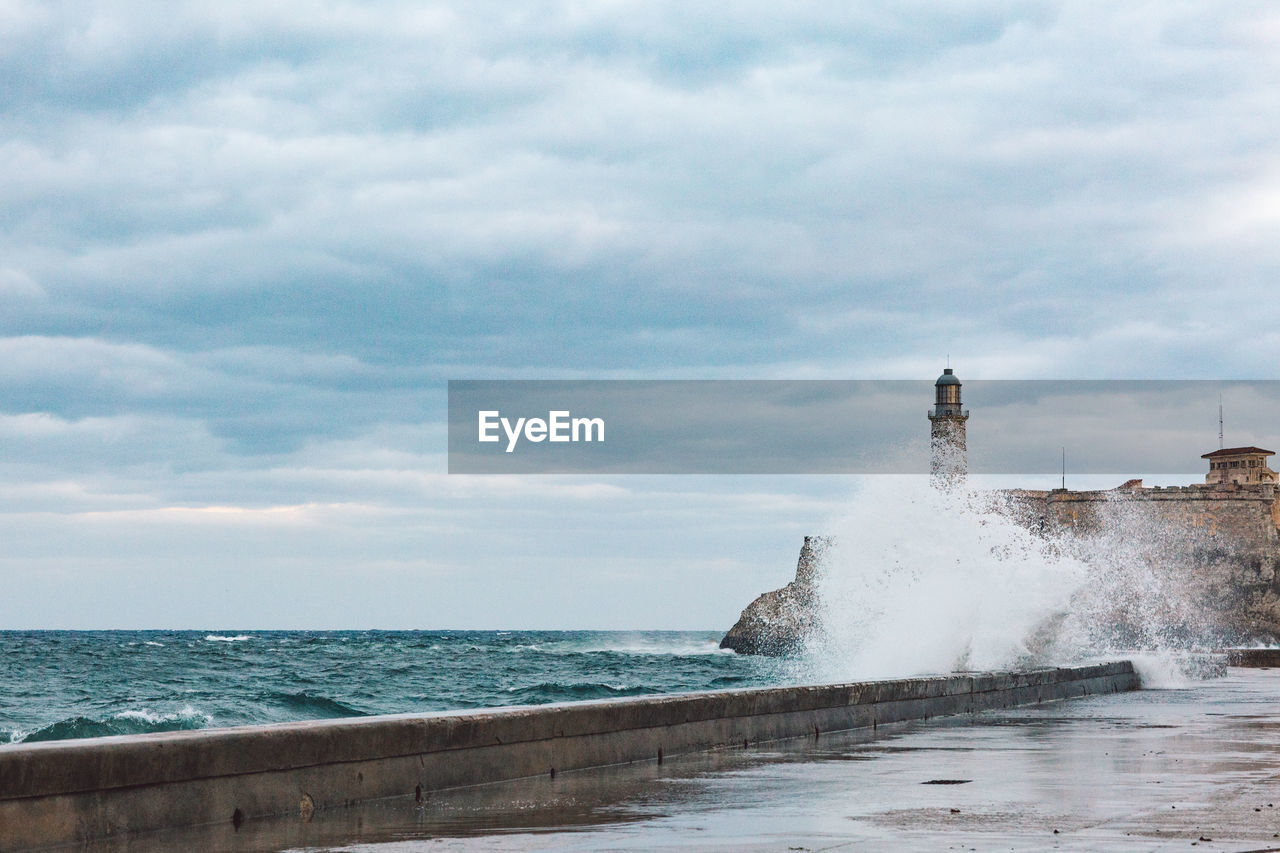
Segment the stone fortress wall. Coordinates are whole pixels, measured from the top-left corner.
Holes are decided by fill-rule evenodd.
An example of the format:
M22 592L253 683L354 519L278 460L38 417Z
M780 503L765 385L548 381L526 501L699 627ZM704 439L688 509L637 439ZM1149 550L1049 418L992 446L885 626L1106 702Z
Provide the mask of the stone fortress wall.
M1082 491L1058 490L1008 490L1006 494L1062 527L1095 527L1104 522L1106 514L1124 505L1138 507L1150 519L1173 530L1196 529L1210 536L1222 534L1236 541L1272 545L1277 543L1280 524L1280 506L1274 484L1195 484L1187 486L1142 487L1138 480L1115 489Z

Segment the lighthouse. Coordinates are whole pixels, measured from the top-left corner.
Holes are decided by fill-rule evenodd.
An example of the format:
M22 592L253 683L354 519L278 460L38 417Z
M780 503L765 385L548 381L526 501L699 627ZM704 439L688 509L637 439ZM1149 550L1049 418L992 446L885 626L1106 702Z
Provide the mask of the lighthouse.
M945 487L953 486L962 482L967 472L966 453L966 422L970 413L962 408L961 395L962 383L948 366L935 383L935 406L928 414L931 427L931 451L930 472L933 484Z

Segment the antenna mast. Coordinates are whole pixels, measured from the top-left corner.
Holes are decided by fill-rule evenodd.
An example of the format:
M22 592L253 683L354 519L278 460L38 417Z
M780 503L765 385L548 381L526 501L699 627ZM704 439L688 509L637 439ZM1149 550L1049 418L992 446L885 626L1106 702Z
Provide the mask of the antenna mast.
M1223 417L1222 395L1220 393L1219 408L1219 448L1220 450L1224 448Z

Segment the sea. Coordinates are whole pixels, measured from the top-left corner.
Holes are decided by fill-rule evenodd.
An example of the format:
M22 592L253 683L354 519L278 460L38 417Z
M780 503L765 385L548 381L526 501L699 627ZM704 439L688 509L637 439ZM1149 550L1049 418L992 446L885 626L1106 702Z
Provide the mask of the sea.
M741 655L718 648L720 632L468 631L6 631L0 632L0 744L395 713L481 708L796 683L804 679L791 661Z

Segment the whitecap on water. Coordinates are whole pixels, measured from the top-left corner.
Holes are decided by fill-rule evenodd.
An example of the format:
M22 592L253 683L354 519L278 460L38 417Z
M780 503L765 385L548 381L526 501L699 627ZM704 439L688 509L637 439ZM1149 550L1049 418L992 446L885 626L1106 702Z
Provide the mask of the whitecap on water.
M211 717L188 704L174 712L165 713L152 711L146 708L125 710L114 714L112 718L118 720L126 720L153 726L175 722L198 723L202 727L209 724Z

